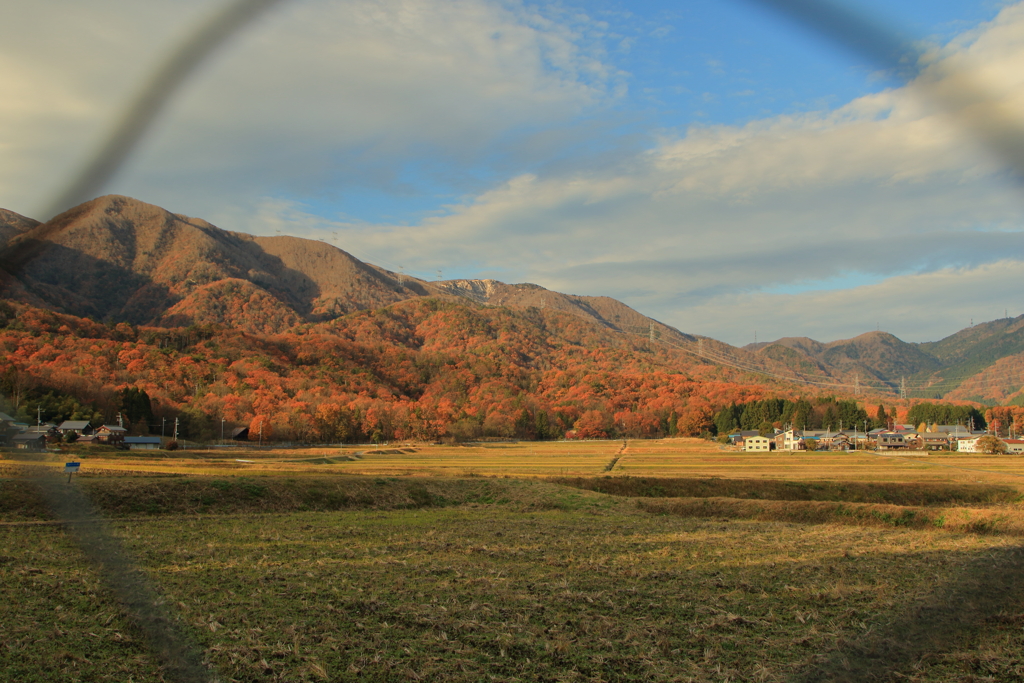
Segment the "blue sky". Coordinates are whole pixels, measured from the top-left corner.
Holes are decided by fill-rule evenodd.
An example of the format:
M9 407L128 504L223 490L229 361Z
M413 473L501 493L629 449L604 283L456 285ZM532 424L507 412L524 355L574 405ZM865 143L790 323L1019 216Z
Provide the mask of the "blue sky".
M340 209L347 218L372 222L414 222L437 211L442 204L458 200L465 191L480 190L510 172L537 172L611 154L632 152L653 144L650 135L692 125L740 125L766 117L814 111L839 106L863 95L901 84L873 62L792 19L751 0L712 3L645 2L641 3L606 2L588 3L583 10L594 21L608 25L591 39L598 45L605 62L621 72L618 81L628 94L561 124L556 132L548 126L533 129L528 125L509 131L469 167L461 160L438 159L434 149L393 169L392 181L385 186L354 187L342 197L331 187L322 188L326 195L286 195L320 216L334 217ZM849 5L906 38L945 43L961 32L995 16L999 6L990 2L905 2L894 8L889 3L863 2ZM562 146L535 158L526 158L515 149L524 142L560 134ZM555 18L575 12L555 5L546 10Z
M668 324L735 344L803 334L826 342L882 327L911 342L938 339L976 321L1022 313L1016 276L1023 258L1021 189L1006 161L1024 114L1024 8L1003 2L849 2L845 6L913 41L925 55L911 83L761 2L527 3L480 0L290 0L282 2L218 52L186 85L107 188L238 231L323 238L365 260L426 278L493 278L581 294L613 296ZM95 145L150 70L212 10L202 0L96 0L87 7L69 0L41 0L12 9L0 35L0 206L35 217Z

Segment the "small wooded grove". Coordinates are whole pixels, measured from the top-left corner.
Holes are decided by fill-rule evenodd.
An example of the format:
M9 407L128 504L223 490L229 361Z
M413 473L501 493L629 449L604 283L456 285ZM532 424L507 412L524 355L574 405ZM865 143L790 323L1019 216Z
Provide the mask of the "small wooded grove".
M870 419L867 412L854 400L838 400L834 397L828 396L810 399L791 400L773 397L740 404L733 403L721 409L714 418L716 433L727 434L736 430L758 430L765 435L777 428L814 429L829 429L833 430L862 428L866 425L874 425L874 420Z
M283 335L255 335L215 325L180 328L135 327L126 323L102 323L8 302L0 302L0 384L6 411L26 422L89 419L95 424L114 421L119 411L133 433L160 433L163 425L178 419L180 436L201 441L215 440L235 427L250 427L251 438L320 443L395 439L466 440L489 437L523 439L692 436L715 434L726 424L725 411L736 426L808 419L807 428L834 418L864 417L853 401L801 399L796 388L700 361L670 346L621 334L559 311L475 306L436 299L415 299L381 309L356 312L329 322L296 326Z

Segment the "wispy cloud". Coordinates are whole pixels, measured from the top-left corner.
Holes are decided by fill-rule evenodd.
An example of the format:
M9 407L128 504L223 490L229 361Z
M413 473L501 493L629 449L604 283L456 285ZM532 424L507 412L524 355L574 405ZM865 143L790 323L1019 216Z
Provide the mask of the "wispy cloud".
M815 333L832 337L856 326L838 325L836 315L859 324L874 316L887 325L915 319L908 311L942 307L938 285L922 288L918 302L897 305L899 289L936 271L948 285L1012 254L1024 254L1020 189L1005 171L999 156L978 143L971 131L917 92L926 84L919 83L861 98L834 110L762 120L743 126L695 127L678 136L666 135L653 149L609 167L563 175L523 174L411 227L377 226L345 229L344 241L368 253L389 252L434 268L479 263L478 274L533 281L561 290L616 296L653 315L690 331L742 342L729 318L742 317L785 335L807 327L808 310L829 318ZM1012 65L1021 63L1024 13L1017 7L1008 9L987 29L935 56L925 76L928 88L945 88L951 61L970 59L979 64L999 107L1022 112L1020 75ZM813 282L859 271L894 283L825 294L767 295L759 291L786 283ZM929 324L908 329L952 333L962 320L925 317ZM858 317L844 315L861 295L874 312ZM990 301L1001 310L1013 294L1005 287L995 287ZM742 305L746 301L793 303L787 307ZM891 295L886 306L870 293L884 290ZM844 302L841 308L817 309L825 301ZM924 301L929 290L935 292L932 308Z
M1004 122L1024 118L1024 8L1009 6L994 21L926 54L915 82L811 113L763 118L740 126L710 125L663 131L640 144L615 129L607 108L627 94L628 76L615 69L603 46L622 42L606 24L565 8L479 0L301 1L287 2L217 58L169 113L113 190L207 218L225 228L272 234L277 231L331 240L362 258L415 272L531 281L566 292L613 296L682 329L744 344L753 325L761 338L798 334L833 338L872 329L878 324L911 339L933 338L960 328L974 301L984 300L997 311L1017 301L1009 275L1024 256L1024 202L1000 150L1016 144ZM51 189L52 169L65 167L144 70L143 63L204 13L201 0L144 4L102 0L61 15L48 1L18 6L13 17L21 23L52 21L45 50L18 36L11 22L0 28L0 150L0 206L26 212ZM444 176L445 199L409 226L347 217L345 199L365 189L402 194L413 174ZM332 213L316 203L326 195L338 209ZM836 289L837 281L874 283Z
M333 187L396 187L401 181L396 173L410 157L430 160L431 165L487 163L488 157L508 151L516 133L563 123L616 97L622 76L603 61L599 24L578 16L552 17L533 7L476 0L436 1L409 0L332 2L309 0L282 3L226 49L184 90L112 189L158 202L185 204L191 212L208 212L226 199L241 203L284 191L313 196ZM145 72L204 12L205 3L188 0L125 10L123 1L103 0L89 4L90 21L79 22L84 12L72 10L67 18L50 2L28 3L10 11L0 33L6 48L0 48L0 86L6 94L0 110L0 143L8 152L0 165L0 199L6 207L27 210L53 187L48 185L96 138ZM49 31L30 47L17 40L18 25L48 25ZM189 20L166 19L172 5Z

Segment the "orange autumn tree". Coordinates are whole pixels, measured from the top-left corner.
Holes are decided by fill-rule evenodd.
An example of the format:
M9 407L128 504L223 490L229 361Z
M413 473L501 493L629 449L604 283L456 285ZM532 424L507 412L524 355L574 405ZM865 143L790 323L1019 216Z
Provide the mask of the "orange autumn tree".
M269 417L265 415L256 415L250 423L248 437L250 441L265 442L272 440L274 433Z

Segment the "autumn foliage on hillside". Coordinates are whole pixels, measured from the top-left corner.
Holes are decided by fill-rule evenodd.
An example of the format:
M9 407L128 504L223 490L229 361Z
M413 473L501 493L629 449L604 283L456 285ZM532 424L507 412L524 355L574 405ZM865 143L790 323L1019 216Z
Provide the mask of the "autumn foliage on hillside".
M113 420L118 411L128 415L125 396L147 396L153 409L143 419L135 408L133 432L158 431L163 420L179 419L181 435L193 439L217 439L222 428L264 424L264 438L325 442L392 439L555 438L567 435L583 438L697 435L714 429L713 417L720 406L788 393L787 389L701 362L672 347L615 332L568 314L531 308L524 311L467 305L434 299L416 299L382 309L356 312L326 323L300 325L286 334L258 335L214 325L179 328L134 327L125 323L105 324L16 304L0 304L0 349L4 362L0 383L9 411L33 423L40 405L45 419Z

